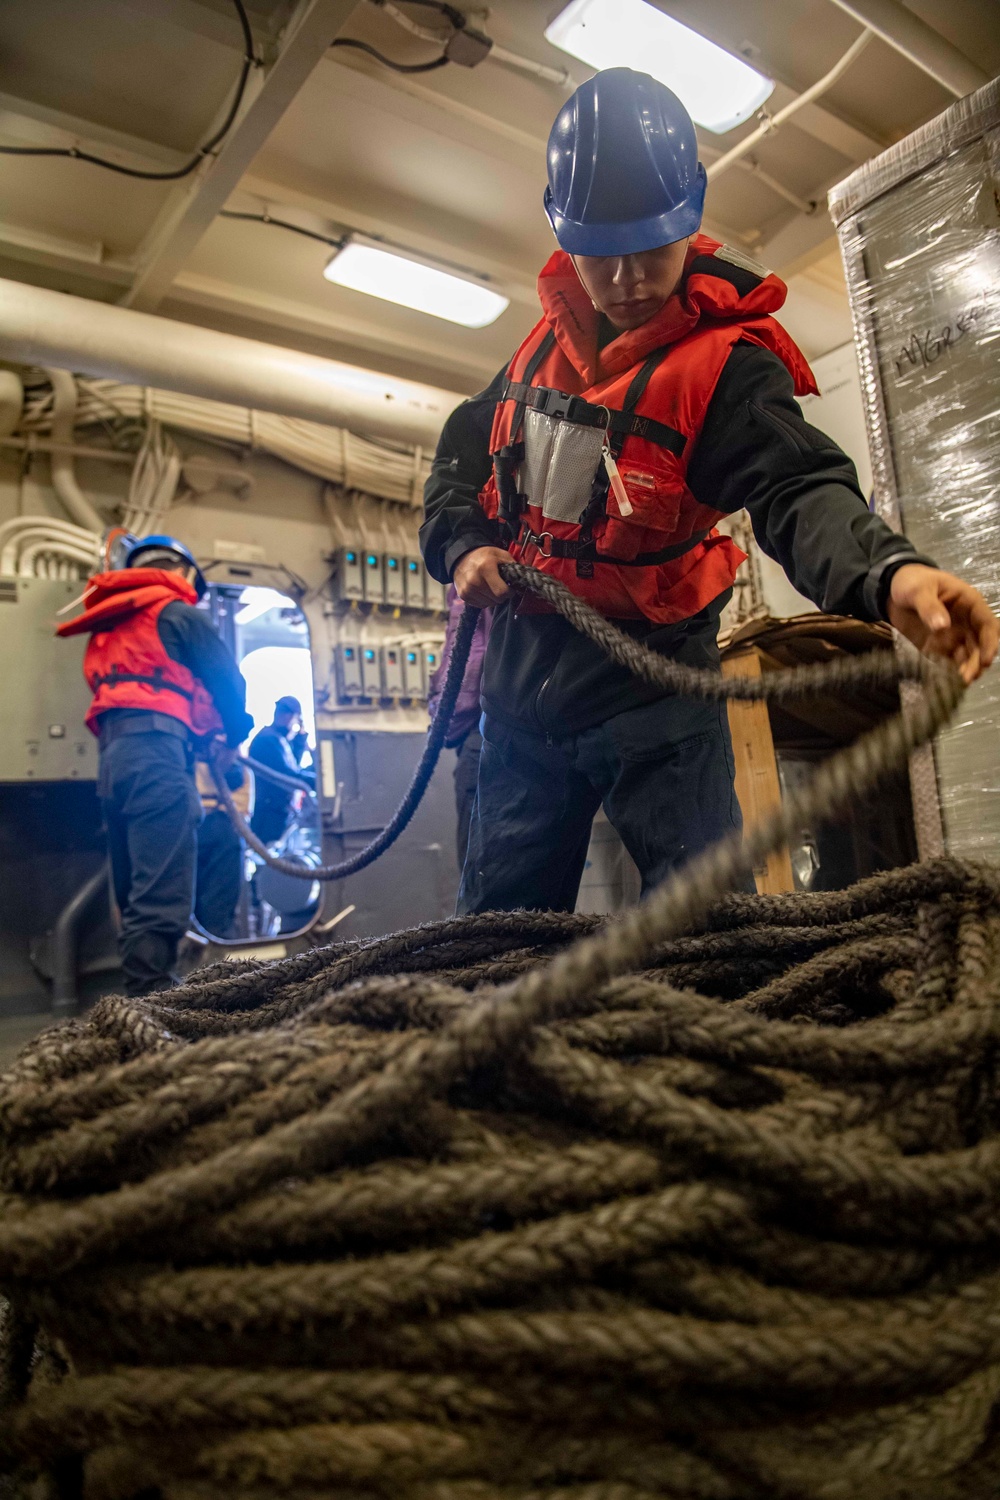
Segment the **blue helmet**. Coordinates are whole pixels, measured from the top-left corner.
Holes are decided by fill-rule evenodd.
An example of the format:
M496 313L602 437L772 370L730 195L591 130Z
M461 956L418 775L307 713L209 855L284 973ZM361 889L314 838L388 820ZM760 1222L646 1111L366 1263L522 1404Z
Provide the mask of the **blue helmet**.
M681 101L670 89L647 74L619 67L600 72L577 89L558 115L547 140L548 182L544 200L545 210L561 248L571 254L610 256L639 253L685 238L697 230L701 222L707 179L699 160L695 126Z
M199 599L205 595L207 584L194 556L188 547L178 539L162 534L138 538L126 532L116 537L110 550L109 561L112 568L128 568L136 566L157 566L156 553L169 553L181 559L194 570L194 585Z

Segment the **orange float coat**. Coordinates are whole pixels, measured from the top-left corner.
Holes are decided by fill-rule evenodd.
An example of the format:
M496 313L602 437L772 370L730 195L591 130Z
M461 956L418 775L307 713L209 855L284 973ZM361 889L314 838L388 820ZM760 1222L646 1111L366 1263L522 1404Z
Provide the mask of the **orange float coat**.
M138 567L99 574L89 581L84 597L84 614L59 626L56 634L65 637L89 632L91 638L84 657L84 673L94 697L85 722L94 734L99 733L99 719L106 711L119 709L146 710L179 719L196 737L224 728L208 691L189 669L169 656L156 628L161 611L177 599L193 606L197 601L196 589L178 574L162 569Z
M665 626L691 617L731 586L744 554L715 528L723 513L694 500L685 475L718 380L735 343L747 340L774 352L788 368L799 396L817 391L805 357L772 316L786 300L785 283L705 235L691 240L682 288L653 319L598 349L598 316L565 252L554 253L538 279L544 316L515 353L494 419L491 446L495 472L479 498L486 514L503 522L512 556L558 578L608 618L643 618ZM624 503L614 489L600 451L603 441L619 471Z

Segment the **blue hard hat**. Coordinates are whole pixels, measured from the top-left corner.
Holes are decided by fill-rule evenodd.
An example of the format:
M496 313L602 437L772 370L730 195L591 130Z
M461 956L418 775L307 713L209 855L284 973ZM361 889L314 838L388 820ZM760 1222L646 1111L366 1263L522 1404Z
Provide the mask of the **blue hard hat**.
M169 552L179 557L193 569L195 574L194 585L199 599L205 595L207 584L194 556L188 547L176 538L163 534L157 534L139 538L129 536L123 537L118 544L117 556L121 559L115 565L122 568L137 566L156 566L155 558L146 555L160 552Z
M577 89L558 115L547 140L548 182L544 207L561 248L571 254L610 256L638 253L680 240L694 233L700 225L707 182L704 168L699 162L695 126L681 101L670 89L647 74L619 67L601 71Z

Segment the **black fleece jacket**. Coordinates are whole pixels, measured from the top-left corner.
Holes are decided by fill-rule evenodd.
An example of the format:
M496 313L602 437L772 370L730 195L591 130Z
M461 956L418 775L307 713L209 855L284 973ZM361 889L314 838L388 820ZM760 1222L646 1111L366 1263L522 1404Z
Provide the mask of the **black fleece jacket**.
M882 618L891 574L906 561L930 562L868 510L853 463L834 441L806 422L794 397L792 380L782 361L769 351L743 341L734 347L717 384L686 477L695 499L729 515L746 507L760 548L781 565L795 588L825 611L871 620ZM517 613L507 601L496 610L484 668L482 706L491 718L553 736L572 734L663 694L616 666L558 615ZM440 582L448 582L460 557L478 545L501 545L497 527L479 507L478 495L490 476L489 434L504 378L503 370L485 391L458 406L445 424L427 486L421 544L428 570ZM718 619L732 591L727 591L698 615L680 624L663 627L636 620L616 622L652 649L695 666L718 667Z
M205 613L181 600L169 602L162 610L157 621L158 634L167 654L199 679L211 696L222 721L227 744L234 748L242 743L253 727L253 720L245 708L246 684L236 661L213 627Z

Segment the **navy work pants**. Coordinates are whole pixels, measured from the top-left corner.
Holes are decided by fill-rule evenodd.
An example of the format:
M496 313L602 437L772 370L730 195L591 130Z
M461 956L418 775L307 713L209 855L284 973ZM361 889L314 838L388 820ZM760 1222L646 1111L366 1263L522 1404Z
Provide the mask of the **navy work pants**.
M643 893L712 842L743 825L734 787L735 768L725 706L672 697L626 711L582 732L561 739L511 728L484 717L478 785L458 906L459 914L518 909L574 910L595 814L600 804L641 872Z
M140 995L171 986L178 945L190 922L194 893L197 829L203 813L192 773L189 745L176 734L152 731L124 734L101 745L98 789L105 821L115 897L121 914L120 948L126 995Z
M232 937L234 920L242 889L244 845L225 811L218 807L207 812L198 831L194 914L204 930L211 936L225 939Z
M458 748L453 775L457 813L456 845L459 871L463 868L467 852L472 814L476 796L482 739L478 728L473 728Z

